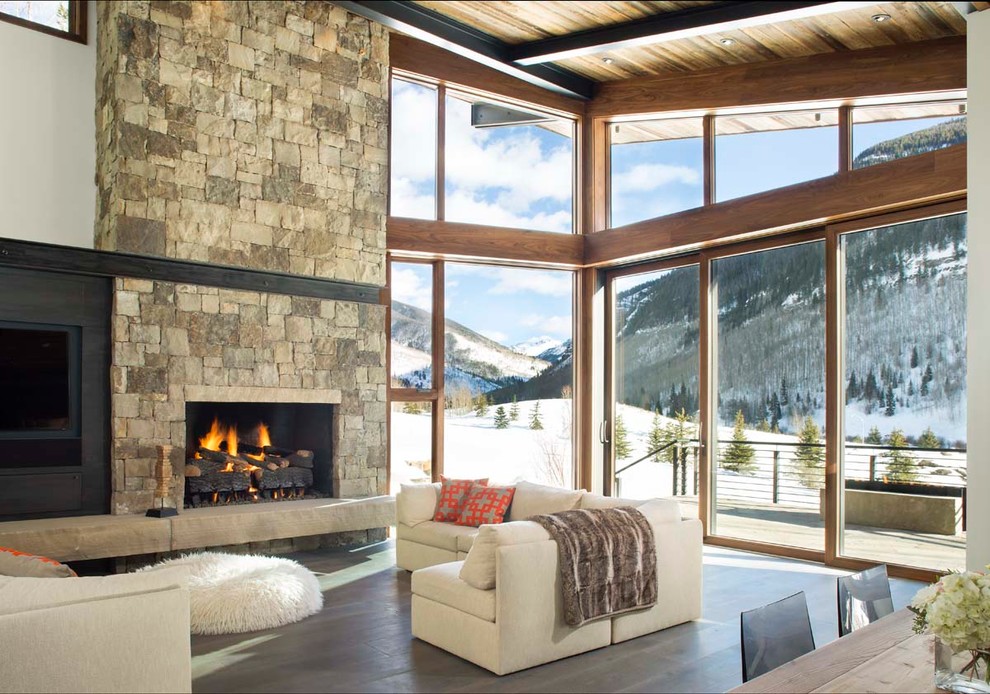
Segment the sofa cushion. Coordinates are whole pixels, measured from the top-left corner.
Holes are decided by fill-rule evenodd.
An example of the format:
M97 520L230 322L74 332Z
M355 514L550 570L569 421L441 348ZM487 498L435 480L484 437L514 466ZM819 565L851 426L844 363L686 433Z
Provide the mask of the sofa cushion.
M0 615L5 615L124 596L147 594L177 588L184 588L188 585L189 571L186 567L171 567L160 571L115 575L100 577L84 577L66 581L43 578L0 577Z
M55 560L5 547L0 547L0 575L4 576L21 577L50 578L76 577L76 573L68 566Z
M475 484L456 523L463 526L478 527L484 524L498 524L502 523L514 496L515 487L485 487Z
M663 523L678 522L681 520L680 506L678 502L672 499L655 498L648 501L637 507L640 512L645 516L650 523L655 525Z
M523 520L535 515L552 513L574 509L585 492L581 490L573 490L554 487L522 481L516 484L516 491L509 512L508 520L512 521Z
M550 540L551 536L543 527L533 521L517 521L496 525L481 525L470 551L461 568L459 576L470 585L480 590L492 590L496 584L496 549L500 546Z
M608 497L598 494L586 493L581 498L578 508L585 509L604 509L622 507L638 507L646 503L648 500L638 500L613 497Z
M414 526L420 523L432 520L436 512L441 486L438 482L437 484L401 484L400 492L397 498L397 522L410 526Z
M477 528L462 526L451 523L441 523L433 521L425 521L413 527L401 527L399 536L403 539L455 552L458 550L458 540L463 537L473 537L478 533Z
M465 505L475 486L487 486L487 478L478 480L449 479L441 476L442 484L439 501L433 520L437 522L457 522L463 512Z
M496 594L491 590L479 590L459 578L459 574L462 562L452 562L418 570L412 573L412 594L438 602L489 622L495 622Z

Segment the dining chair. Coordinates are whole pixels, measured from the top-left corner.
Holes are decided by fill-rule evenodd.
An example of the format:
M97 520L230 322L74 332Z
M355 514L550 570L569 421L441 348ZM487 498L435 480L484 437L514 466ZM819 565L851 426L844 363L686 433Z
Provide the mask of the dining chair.
M879 565L863 571L837 579L838 631L840 637L894 612L886 565Z
M815 649L814 639L805 595L803 591L756 609L740 613L741 632L742 676L744 683Z

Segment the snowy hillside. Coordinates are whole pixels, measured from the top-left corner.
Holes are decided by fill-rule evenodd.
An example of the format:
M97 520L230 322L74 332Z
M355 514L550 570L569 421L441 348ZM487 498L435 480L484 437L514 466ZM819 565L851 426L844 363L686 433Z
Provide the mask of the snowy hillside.
M544 335L535 337L529 339L511 346L512 351L517 353L535 357L540 357L545 352L561 347L566 341Z

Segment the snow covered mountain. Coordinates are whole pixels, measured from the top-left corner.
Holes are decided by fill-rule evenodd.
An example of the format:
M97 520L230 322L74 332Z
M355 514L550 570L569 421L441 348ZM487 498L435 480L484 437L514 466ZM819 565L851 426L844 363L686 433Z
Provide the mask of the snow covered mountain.
M543 353L553 349L561 347L566 341L543 335L535 337L529 339L511 346L512 350L517 353L542 358Z

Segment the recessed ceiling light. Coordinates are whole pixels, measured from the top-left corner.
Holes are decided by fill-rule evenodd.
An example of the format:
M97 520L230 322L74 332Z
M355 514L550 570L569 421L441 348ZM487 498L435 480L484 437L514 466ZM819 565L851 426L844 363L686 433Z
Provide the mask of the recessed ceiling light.
M870 18L876 23L882 23L891 20L891 15L884 13L879 13L874 15Z
M734 45L735 41L734 39L730 38L722 38L721 40L720 38L720 43L724 46L730 46Z
M612 58L608 57L604 57L603 59L602 57L602 62L607 65L609 65L613 64L614 60Z

